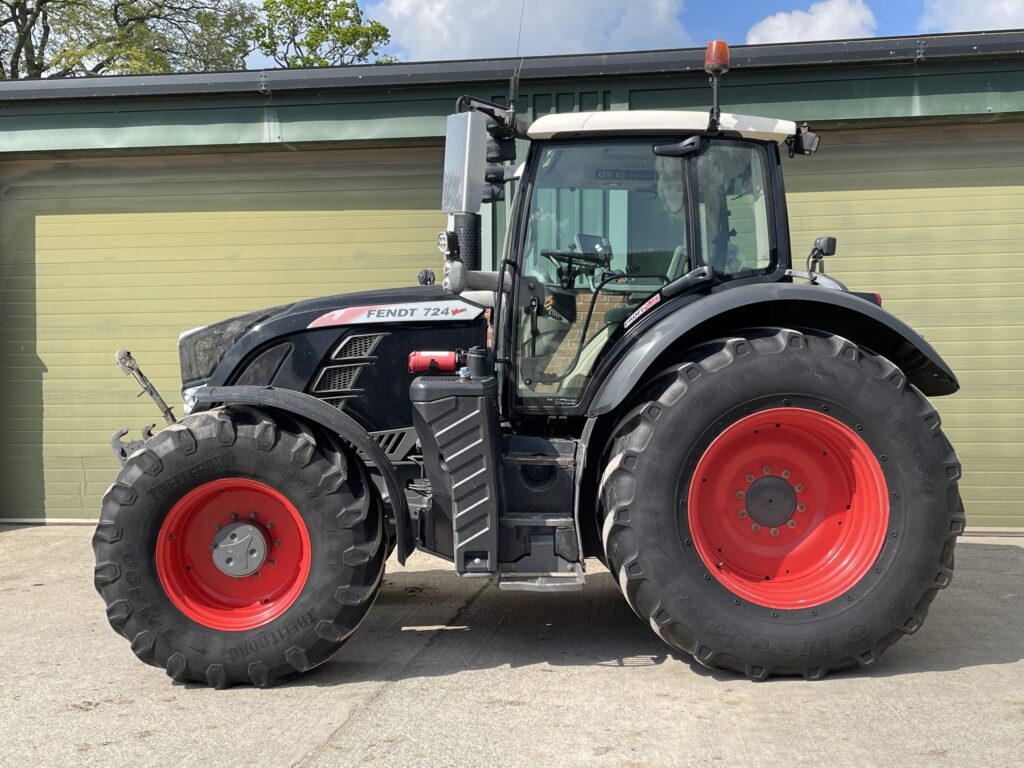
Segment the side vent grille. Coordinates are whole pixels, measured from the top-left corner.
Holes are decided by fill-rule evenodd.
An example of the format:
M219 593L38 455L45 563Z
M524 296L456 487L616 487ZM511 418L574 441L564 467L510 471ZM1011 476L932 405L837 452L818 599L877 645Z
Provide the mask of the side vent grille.
M371 356L384 334L364 334L348 336L342 340L332 357L335 360L366 358Z
M355 388L355 384L364 365L343 365L341 366L331 366L323 369L313 388L314 394L318 394L350 391Z
M328 364L321 370L310 392L338 409L344 408L346 400L359 397L363 392L356 385L363 369L373 365L376 359L372 356L379 343L388 334L374 333L349 335L342 339L331 356L332 361L352 361L347 364L337 365Z

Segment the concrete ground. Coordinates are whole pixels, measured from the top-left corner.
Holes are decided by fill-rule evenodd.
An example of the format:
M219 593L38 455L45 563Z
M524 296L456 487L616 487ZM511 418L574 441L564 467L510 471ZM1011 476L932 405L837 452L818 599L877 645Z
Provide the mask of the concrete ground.
M1004 766L1024 764L1024 538L965 537L959 544L954 585L938 597L923 631L898 643L876 670L845 673L815 684L793 679L754 684L728 674L711 673L675 656L629 611L607 573L591 574L584 592L558 595L510 593L453 575L443 562L418 554L407 568L394 567L368 619L333 660L289 685L267 690L236 688L225 691L174 684L161 671L136 661L125 641L111 631L91 582L92 558L88 528L5 528L0 528L0 766L121 765L238 766L242 765L555 766L813 765Z

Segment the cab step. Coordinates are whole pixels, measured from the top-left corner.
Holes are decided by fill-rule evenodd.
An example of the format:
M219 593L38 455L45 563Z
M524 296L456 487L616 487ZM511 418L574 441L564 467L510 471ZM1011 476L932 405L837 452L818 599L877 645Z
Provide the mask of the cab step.
M585 578L581 564L571 564L572 570L561 573L528 573L508 572L503 570L499 573L498 584L500 589L510 591L532 591L536 592L565 591L580 591L585 583Z

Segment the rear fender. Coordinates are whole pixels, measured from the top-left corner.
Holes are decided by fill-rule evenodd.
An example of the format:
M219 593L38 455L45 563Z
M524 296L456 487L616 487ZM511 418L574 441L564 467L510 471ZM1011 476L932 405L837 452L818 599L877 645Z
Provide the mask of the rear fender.
M397 533L397 551L399 562L403 565L414 547L413 531L404 493L395 471L383 450L361 425L349 416L323 401L298 391L260 386L215 386L199 388L195 394L197 404L207 408L219 405L250 405L283 411L316 424L338 436L371 460L372 464L382 475L395 518Z
M754 327L785 327L817 330L841 336L892 361L918 389L928 396L952 394L960 388L956 376L931 345L905 323L873 303L850 293L818 286L787 283L760 283L720 291L687 302L670 314L655 313L638 329L639 337L624 353L601 383L587 411L588 416L595 417L610 413L624 401L648 373L658 370L676 354L701 342L728 335L740 329Z

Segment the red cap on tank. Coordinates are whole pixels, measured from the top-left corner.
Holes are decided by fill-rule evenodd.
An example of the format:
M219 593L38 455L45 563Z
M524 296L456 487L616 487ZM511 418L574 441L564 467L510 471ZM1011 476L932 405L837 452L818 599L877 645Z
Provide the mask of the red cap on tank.
M730 64L729 49L727 43L721 40L715 40L708 43L705 58L705 72L711 74L728 72Z

